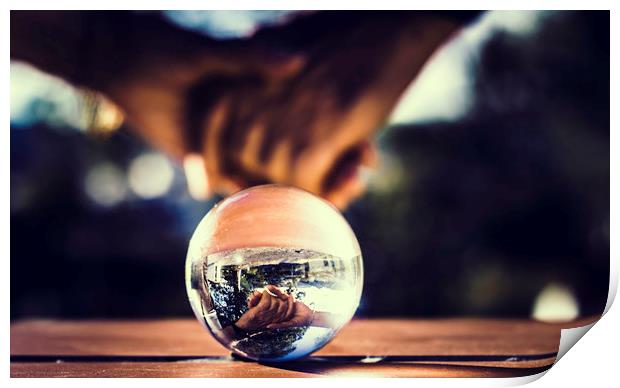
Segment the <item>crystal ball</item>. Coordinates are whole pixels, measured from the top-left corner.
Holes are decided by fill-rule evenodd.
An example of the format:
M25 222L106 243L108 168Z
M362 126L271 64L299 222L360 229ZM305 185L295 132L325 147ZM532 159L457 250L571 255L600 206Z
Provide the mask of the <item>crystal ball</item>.
M219 342L238 356L263 362L286 361L306 356L327 344L353 316L359 304L363 282L362 258L358 241L349 225L337 209L325 200L300 189L275 185L266 185L251 188L237 193L221 201L210 210L198 225L190 241L186 263L186 288L192 308L197 318Z

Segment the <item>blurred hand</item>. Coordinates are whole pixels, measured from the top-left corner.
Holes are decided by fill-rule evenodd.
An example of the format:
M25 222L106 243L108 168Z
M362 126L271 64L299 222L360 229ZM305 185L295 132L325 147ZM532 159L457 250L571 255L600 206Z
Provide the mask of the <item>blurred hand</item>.
M179 31L156 38L148 36L136 37L140 49L127 51L129 65L106 78L102 88L124 109L129 124L154 145L181 159L190 152L202 154L211 190L225 195L256 184L275 183L297 186L327 199L341 209L365 191L359 168L374 166L377 158L372 143L373 136L381 127L402 93L432 53L460 24L433 15L413 12L385 13L336 13L320 13L300 18L287 25L261 31L251 40L218 42Z

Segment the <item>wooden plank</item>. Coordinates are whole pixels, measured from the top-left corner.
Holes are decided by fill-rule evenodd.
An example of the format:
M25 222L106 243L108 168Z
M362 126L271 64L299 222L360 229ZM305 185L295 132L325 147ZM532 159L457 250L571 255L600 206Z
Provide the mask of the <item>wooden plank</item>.
M356 319L345 327L330 344L315 354L320 355L385 355L518 354L532 354L556 352L559 344L560 328L568 325L548 324L524 320L445 319L438 320L371 319ZM11 325L11 355L141 355L224 356L230 353L218 343L193 319L175 320L131 321L64 321L42 320L19 322ZM589 319L579 323L579 325L593 321Z
M581 326L594 321L594 317L567 324L550 324L521 320L448 319L434 320L380 319L357 319L346 326L332 342L309 359L274 365L268 365L231 359L227 350L218 344L194 319L142 321L63 321L41 320L18 322L11 325L11 377L318 377L322 376L427 377L499 377L530 375L544 370L554 363L554 357L542 354L557 352L561 328ZM499 356L523 356L505 359Z
M483 354L489 355L506 354L532 354L556 352L559 344L559 330L555 326L525 321L501 321L466 319L444 319L442 320L387 320L355 321L341 331L335 340L316 354L343 355L357 354L362 355L472 355Z
M194 319L174 320L128 321L66 321L44 320L25 321L11 325L11 355L191 355L228 355L229 351L223 347Z
M209 377L213 378L228 377L248 377L253 378L272 377L405 377L509 377L530 375L541 372L547 368L520 368L486 367L459 365L448 365L405 363L378 364L374 365L354 364L316 364L300 362L285 364L280 366L264 365L239 361L212 361L203 363L199 362L147 363L81 363L77 362L63 363L11 363L11 377Z

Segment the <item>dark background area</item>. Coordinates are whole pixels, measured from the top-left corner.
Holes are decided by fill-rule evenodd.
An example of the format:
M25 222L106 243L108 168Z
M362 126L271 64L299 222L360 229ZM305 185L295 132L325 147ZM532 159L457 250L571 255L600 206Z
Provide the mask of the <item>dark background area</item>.
M360 240L365 263L365 284L359 316L448 316L469 315L515 317L529 317L538 294L549 284L564 284L578 301L580 316L601 313L606 303L609 274L609 12L559 12L548 18L535 34L525 37L498 32L483 47L477 61L470 66L475 91L471 110L459 120L389 127L380 135L380 145L387 160L367 194L344 213ZM191 315L191 310L185 294L184 264L187 245L194 227L217 199L204 203L193 200L187 192L180 167L174 166L174 179L167 195L148 200L131 195L113 206L99 206L84 191L84 180L90 168L105 161L125 169L136 156L150 150L142 141L123 129L104 139L55 126L36 123L11 129L11 319L30 317L153 317ZM47 109L43 102L34 102L33 111Z

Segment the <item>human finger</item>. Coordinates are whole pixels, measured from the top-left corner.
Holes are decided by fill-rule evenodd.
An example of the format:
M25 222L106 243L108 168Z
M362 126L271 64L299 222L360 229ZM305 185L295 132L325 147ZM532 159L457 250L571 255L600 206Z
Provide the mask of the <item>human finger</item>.
M254 291L248 300L248 307L252 308L253 307L257 305L261 298L261 293L257 291Z
M273 318L275 322L277 322L282 321L286 314L288 309L288 302L286 301L278 300L277 304L278 304L277 312L275 314Z
M221 158L221 151L219 146L222 128L229 112L228 104L224 101L222 101L214 107L213 112L205 121L204 125L205 135L205 166L208 178L211 184L211 188L215 191L221 190L222 178L220 171Z
M287 295L277 287L273 285L268 285L265 287L272 295L273 296L278 298L281 300L286 301L287 299Z
M294 315L295 309L295 301L292 295L288 295L287 300L287 310L285 315L283 319L281 320L286 321L291 320Z
M270 296L268 292L264 291L263 291L261 295L261 299L256 307L261 311L269 311L272 297Z

